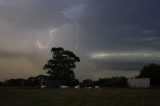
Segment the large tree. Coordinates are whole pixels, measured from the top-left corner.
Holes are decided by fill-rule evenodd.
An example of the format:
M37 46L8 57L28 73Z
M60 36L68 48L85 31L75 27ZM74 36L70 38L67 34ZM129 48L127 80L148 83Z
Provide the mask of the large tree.
M144 78L152 78L156 79L160 78L160 65L156 64L148 64L150 65L145 65L141 71L139 76L137 77Z
M79 56L78 58L73 52L66 50L62 49L64 48L59 47L57 48L52 48L51 50L52 58L48 60L50 61L46 62L48 63L44 65L43 69L46 70L47 70L47 72L50 76L52 78L58 80L71 81L75 80L75 75L73 71L76 67L75 63L78 62L80 62Z

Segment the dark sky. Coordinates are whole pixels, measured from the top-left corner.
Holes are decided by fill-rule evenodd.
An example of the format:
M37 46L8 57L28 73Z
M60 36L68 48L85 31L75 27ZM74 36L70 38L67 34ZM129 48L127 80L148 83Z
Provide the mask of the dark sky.
M51 56L50 51L51 48L60 46L66 49L73 51L81 58L81 62L77 64L77 67L75 71L77 78L82 79L89 78L96 79L101 77L124 76L131 77L138 74L143 65L151 63L160 63L160 1L158 0L0 0L0 80L11 78L24 77L24 78L46 73L42 68L43 66Z

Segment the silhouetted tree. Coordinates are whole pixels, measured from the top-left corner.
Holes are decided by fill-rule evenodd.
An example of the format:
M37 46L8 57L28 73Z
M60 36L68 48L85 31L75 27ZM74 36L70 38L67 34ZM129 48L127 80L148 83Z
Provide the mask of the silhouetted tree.
M113 77L112 78L108 78L98 79L100 80L96 81L96 85L100 86L101 87L128 87L127 78L123 77Z
M7 86L18 87L24 87L26 84L26 80L24 79L10 79L5 82L7 82Z
M3 84L3 82L0 82L0 86L4 85Z
M109 80L111 79L107 78L101 78L96 81L96 85L100 86L101 87L109 87Z
M78 58L73 52L66 50L62 49L64 48L59 47L57 48L53 48L51 49L52 57L47 63L47 64L44 65L43 69L46 70L47 70L47 72L51 78L52 77L53 79L60 80L65 80L67 82L73 81L75 79L75 75L73 71L76 66L75 64L76 62L80 62L79 56Z
M82 87L94 87L95 85L94 81L93 81L90 79L85 79L87 80L83 80L81 84Z
M160 65L155 64L151 63L153 64L145 65L141 71L139 76L137 77L142 78L148 78L159 79L160 77Z
M78 79L75 79L68 82L69 87L70 86L73 87L79 85L80 83Z
M29 77L27 80L27 86L32 87L36 88L34 87L40 87L40 84L41 80L45 79L48 80L50 78L48 76L44 75L40 75L33 77Z

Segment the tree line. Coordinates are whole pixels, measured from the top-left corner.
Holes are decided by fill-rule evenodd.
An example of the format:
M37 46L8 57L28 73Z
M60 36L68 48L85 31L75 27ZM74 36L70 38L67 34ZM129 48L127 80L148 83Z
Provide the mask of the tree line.
M78 85L83 88L88 87L93 87L97 86L102 87L128 87L127 80L127 78L123 77L114 77L110 78L101 78L95 81L96 80L86 79L82 81L80 81L77 79L69 85L71 86L69 87L73 87ZM34 77L30 77L27 79L19 79L21 78L14 79L10 79L3 82L0 82L0 86L13 87L17 87L32 88L38 88L40 87L40 83L41 77L50 77L48 76L41 75Z
M48 62L44 65L43 69L46 70L47 76L45 75L41 75L34 77L30 77L27 79L11 79L7 80L4 82L0 82L0 86L4 86L21 87L39 87L40 85L40 81L41 79L54 80L60 80L65 82L65 85L72 87L79 85L82 87L92 87L96 86L105 87L128 87L127 78L123 77L102 78L101 78L95 81L88 79L82 81L80 82L77 78L76 80L74 70L76 67L76 63L79 62L80 62L80 58L73 53L72 51L66 50L61 47L56 47L58 48L52 48L51 50L52 58L48 60ZM157 80L157 85L159 84L160 80L157 79L160 79L160 65L151 63L153 64L145 65L143 68L140 72L140 74L135 78L150 78L154 80Z

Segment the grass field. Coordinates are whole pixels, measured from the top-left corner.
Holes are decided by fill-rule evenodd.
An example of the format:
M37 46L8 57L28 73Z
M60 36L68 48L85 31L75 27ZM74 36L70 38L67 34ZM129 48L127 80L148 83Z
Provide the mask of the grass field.
M105 89L0 89L0 106L160 106L160 89L122 89L109 88Z

